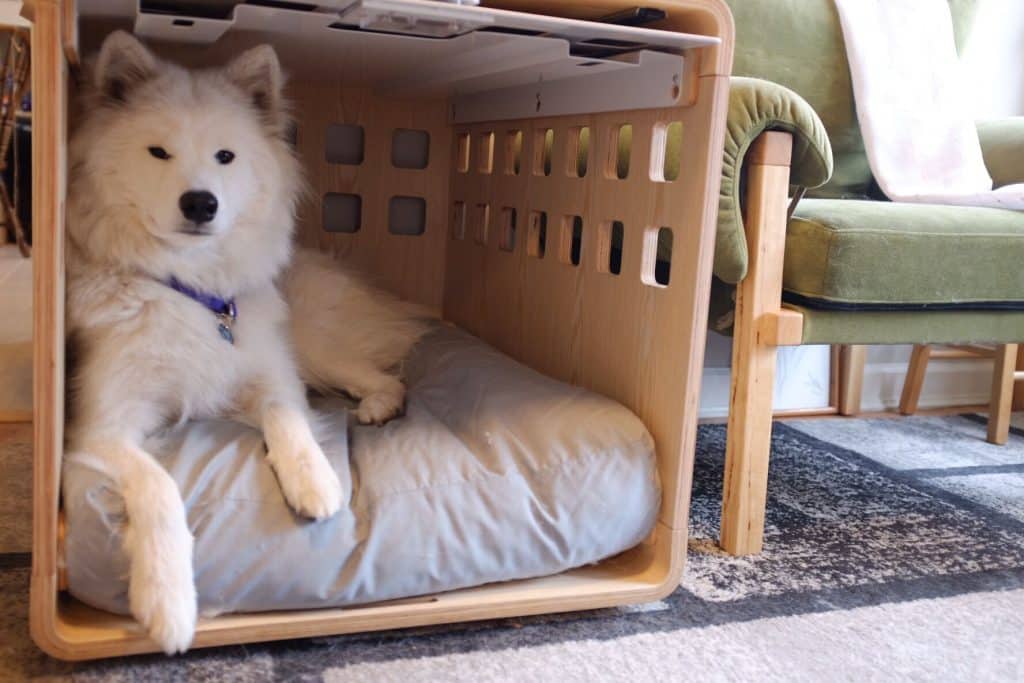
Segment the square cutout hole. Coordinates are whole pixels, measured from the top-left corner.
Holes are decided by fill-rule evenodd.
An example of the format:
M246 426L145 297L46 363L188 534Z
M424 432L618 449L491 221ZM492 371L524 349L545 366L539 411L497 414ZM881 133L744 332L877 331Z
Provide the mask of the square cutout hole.
M554 130L549 128L534 130L533 169L533 174L539 176L550 176L552 167L552 158L554 143Z
M363 126L348 124L331 124L326 128L325 143L325 158L328 163L351 165L361 165L364 159L364 152L365 138Z
M527 251L529 255L540 259L544 257L546 246L547 214L542 211L534 211L530 213L530 220L528 230L528 236Z
M559 260L563 263L574 266L578 266L581 260L583 225L582 218L577 215L563 216L559 244Z
M337 233L357 233L361 226L361 197L355 194L343 193L328 193L323 196L322 205L322 226L325 231Z
M499 241L499 249L509 252L514 252L517 226L517 212L515 208L509 207L502 207L501 231Z
M668 123L659 124L655 127L652 142L651 167L651 179L657 182L672 182L678 179L681 161L682 145L682 122L677 121Z
M519 175L521 171L521 162L523 143L523 134L521 130L511 130L506 132L505 145L505 162L504 173L508 175Z
M389 200L388 229L391 234L411 236L423 234L425 230L426 208L425 198L412 196L394 196Z
M429 132L423 130L407 129L395 129L392 138L391 157L392 165L398 168L417 169L425 169L429 162L430 138Z
M624 226L621 221L615 220L605 222L601 224L598 247L598 258L597 269L601 272L619 275L621 270L624 246Z
M641 276L642 280L645 284L657 287L664 287L669 284L671 272L672 254L674 238L672 230L666 226L659 228L650 228L645 231L644 240L643 268Z
M571 129L567 161L566 173L571 177L585 177L587 173L590 148L590 127L584 126Z
M466 206L464 202L460 201L454 201L452 209L452 223L451 227L453 239L464 240L466 231Z

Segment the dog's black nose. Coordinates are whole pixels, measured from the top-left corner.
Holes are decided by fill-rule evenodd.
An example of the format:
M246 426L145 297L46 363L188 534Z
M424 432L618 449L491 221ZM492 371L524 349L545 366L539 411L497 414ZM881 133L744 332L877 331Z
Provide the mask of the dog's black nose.
M179 208L186 219L196 224L201 224L211 221L216 214L218 206L218 200L211 192L203 190L198 191L192 190L182 194L179 200Z

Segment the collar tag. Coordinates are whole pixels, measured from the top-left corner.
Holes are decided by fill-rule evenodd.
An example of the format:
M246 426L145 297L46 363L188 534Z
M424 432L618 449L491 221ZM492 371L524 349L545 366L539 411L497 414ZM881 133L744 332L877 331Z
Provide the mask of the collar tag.
M237 309L233 298L229 299L224 299L218 296L196 290L182 283L172 276L166 285L202 305L215 314L218 322L218 331L222 339L232 344L236 343L232 328L237 320Z
M222 321L218 323L218 331L223 339L227 341L232 344L234 344L234 336L231 327L225 322Z

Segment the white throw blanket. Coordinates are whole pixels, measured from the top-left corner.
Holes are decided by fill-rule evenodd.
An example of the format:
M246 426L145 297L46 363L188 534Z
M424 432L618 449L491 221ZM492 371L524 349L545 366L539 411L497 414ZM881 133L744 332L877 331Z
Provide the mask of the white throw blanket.
M835 0L840 16L853 83L857 114L871 169L883 192L894 201L983 206L1024 210L1024 183L995 189L982 157L976 126L970 114L967 91L956 50L948 0Z

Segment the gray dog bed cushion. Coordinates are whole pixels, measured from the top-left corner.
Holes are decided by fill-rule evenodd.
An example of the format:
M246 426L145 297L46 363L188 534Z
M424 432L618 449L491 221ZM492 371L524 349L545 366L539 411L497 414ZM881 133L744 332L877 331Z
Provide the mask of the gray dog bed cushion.
M404 368L409 388L406 415L381 427L356 426L338 398L316 404L325 420L321 430L324 451L342 477L349 461L353 487L352 503L330 519L313 523L290 512L266 459L262 436L255 430L222 419L189 423L146 444L180 485L195 541L193 562L201 610L204 614L352 605L433 593L486 583L547 575L600 560L638 544L653 528L661 499L652 439L640 420L626 408L608 399L538 374L456 328L440 325L420 342ZM68 456L63 473L66 566L70 592L81 601L108 611L127 613L128 560L122 549L124 506L112 482L84 457Z

